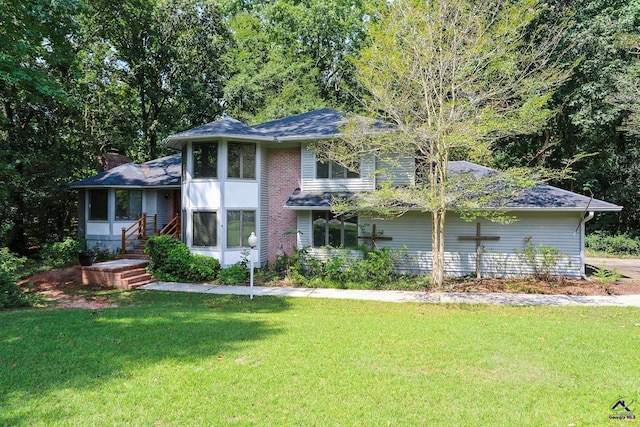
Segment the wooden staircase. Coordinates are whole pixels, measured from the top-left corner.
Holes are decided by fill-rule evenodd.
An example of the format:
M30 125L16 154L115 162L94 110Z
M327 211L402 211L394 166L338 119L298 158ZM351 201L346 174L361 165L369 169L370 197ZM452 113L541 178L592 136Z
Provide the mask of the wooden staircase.
M149 256L144 252L144 249L148 240L147 236L140 238L133 248L133 249L125 253L122 258L125 259L132 259L149 260Z

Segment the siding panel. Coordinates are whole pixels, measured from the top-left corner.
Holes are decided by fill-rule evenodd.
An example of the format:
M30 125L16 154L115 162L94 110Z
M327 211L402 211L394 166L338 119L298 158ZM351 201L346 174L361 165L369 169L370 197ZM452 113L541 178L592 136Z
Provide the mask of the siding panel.
M314 153L304 145L301 150L301 161L302 191L314 193L319 193L327 191L365 191L374 189L374 176L375 162L373 154L362 159L360 174L360 178L342 179L316 179L315 174L315 169L316 165Z

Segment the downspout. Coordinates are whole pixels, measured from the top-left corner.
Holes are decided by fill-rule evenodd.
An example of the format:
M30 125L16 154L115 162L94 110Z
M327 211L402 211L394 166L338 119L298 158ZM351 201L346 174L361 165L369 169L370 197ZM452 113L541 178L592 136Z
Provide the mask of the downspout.
M581 220L580 227L581 255L582 273L581 275L583 279L589 282L594 282L586 275L585 266L585 256L584 245L585 227L585 223L589 221L594 218L594 211L588 211L587 215Z

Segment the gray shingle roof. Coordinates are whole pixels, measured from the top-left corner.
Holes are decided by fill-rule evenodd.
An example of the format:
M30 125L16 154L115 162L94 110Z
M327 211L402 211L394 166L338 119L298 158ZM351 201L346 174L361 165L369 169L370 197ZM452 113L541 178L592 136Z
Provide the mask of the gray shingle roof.
M601 211L618 211L623 208L617 205L544 184L540 184L523 192L520 196L506 205L507 208L515 210L578 210ZM286 202L285 207L292 209L329 209L333 197L347 197L354 193L333 193L327 192L320 194L307 193L296 189ZM453 173L473 173L483 177L490 174L493 170L483 166L463 161L449 163L449 171Z
M71 188L104 187L117 187L121 186L140 187L152 187L179 186L181 183L181 154L175 154L173 155L164 157L140 164L127 163L85 179L71 184Z
M345 113L329 108L320 109L275 120L254 126L254 128L266 134L276 137L289 137L318 136L328 137L339 134L341 127L344 123Z

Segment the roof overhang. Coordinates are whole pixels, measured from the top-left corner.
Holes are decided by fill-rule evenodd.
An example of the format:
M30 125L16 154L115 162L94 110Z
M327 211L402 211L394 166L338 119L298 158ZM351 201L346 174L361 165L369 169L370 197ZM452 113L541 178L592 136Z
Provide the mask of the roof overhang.
M220 140L224 139L225 140L244 141L251 142L277 142L275 137L269 136L256 136L232 134L227 134L220 133L216 134L183 136L169 136L163 140L163 146L177 150L181 150L183 145L188 142L200 142Z

